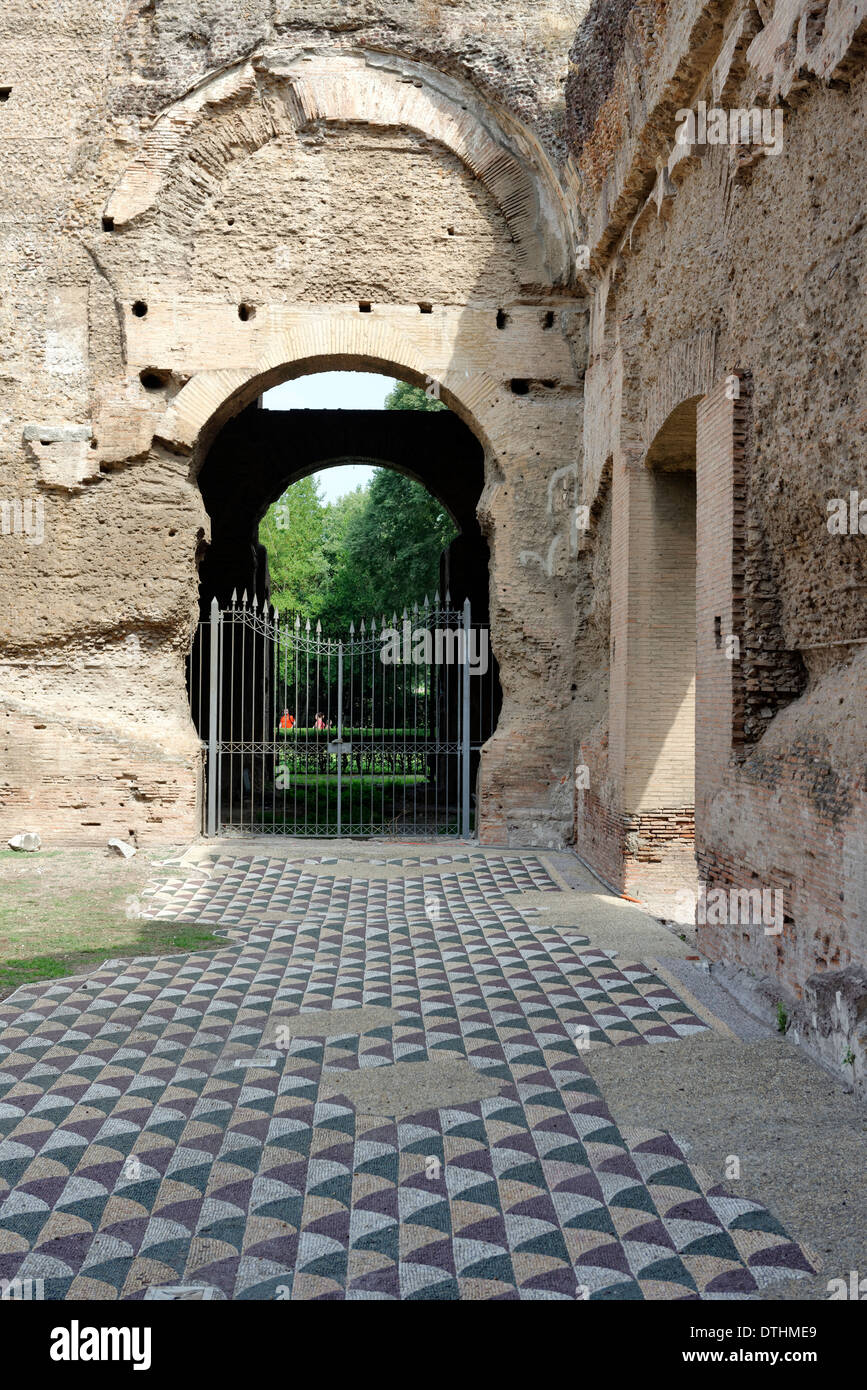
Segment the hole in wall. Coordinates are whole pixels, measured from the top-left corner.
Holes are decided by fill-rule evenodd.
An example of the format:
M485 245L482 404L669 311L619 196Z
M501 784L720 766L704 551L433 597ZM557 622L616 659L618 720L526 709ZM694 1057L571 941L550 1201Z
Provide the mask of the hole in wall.
M12 90L11 86L0 86L0 102L5 102L9 99Z
M716 649L721 649L722 645L721 616L716 616L714 619L714 636Z
M136 300L132 306L132 312L134 316L141 318L146 316L148 312L148 306L146 302L141 300Z
M363 313L368 313L372 312L372 305L370 301L359 301L359 311Z
M498 329L502 330L506 328L510 320L508 314L503 309L499 309L497 313L496 323Z
M513 378L510 383L512 393L516 395L525 395L529 394L530 385L529 381L525 379Z
M542 329L549 330L554 327L555 319L555 315L554 311L550 310L544 313L542 321Z
M164 387L168 379L169 373L152 368L146 368L140 374L140 381L144 388L149 391L157 391Z
M255 307L245 302L238 304L238 317L243 322L247 322L254 318L256 313Z
M424 301L419 303L419 309L421 314L432 314L433 310L433 306L430 302Z
M451 237L455 236L455 227L450 225L447 229L447 235Z
M114 219L110 216L102 216L102 229L106 232L112 232L114 229Z

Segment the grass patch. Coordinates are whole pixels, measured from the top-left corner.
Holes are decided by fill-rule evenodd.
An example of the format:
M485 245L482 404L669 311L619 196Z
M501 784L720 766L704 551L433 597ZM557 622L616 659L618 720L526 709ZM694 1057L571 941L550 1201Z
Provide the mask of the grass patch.
M0 997L5 997L21 985L91 972L109 958L124 959L194 951L228 945L227 939L194 924L140 918L140 890L148 876L147 863L124 862L97 855L61 851L24 857L13 853L14 865L0 854Z
M95 947L85 944L92 936L85 932L80 947L61 949L53 953L0 959L0 998L6 997L21 985L87 973L96 969L107 959L133 959L139 956L152 956L190 952L205 948L215 948L229 944L226 939L190 925L163 921L150 923L140 921L119 923L117 931L94 933L106 943ZM0 933L0 949L6 949L9 943Z

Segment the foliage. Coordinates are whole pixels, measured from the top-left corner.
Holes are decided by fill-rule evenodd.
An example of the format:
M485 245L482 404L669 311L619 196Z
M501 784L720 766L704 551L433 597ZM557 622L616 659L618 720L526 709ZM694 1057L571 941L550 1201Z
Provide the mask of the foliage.
M327 571L325 552L326 512L315 477L308 476L293 485L267 512L260 525L259 538L268 553L272 593L281 597L278 607L305 613L315 600Z
M429 395L422 388L413 386L403 381L397 381L385 401L385 408L389 410L416 410L435 411L447 409L444 403L435 397Z

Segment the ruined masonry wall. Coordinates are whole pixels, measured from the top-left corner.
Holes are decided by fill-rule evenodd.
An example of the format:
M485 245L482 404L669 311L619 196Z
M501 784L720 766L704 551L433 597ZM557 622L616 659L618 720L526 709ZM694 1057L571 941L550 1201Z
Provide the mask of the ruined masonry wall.
M591 500L606 461L615 474L643 465L647 451L672 409L691 396L719 399L728 373L745 373L742 413L708 416L699 450L699 509L704 491L710 510L699 522L698 575L711 585L699 610L696 837L699 875L708 886L783 889L786 926L779 937L740 923L700 930L703 950L775 976L797 994L813 972L863 961L867 952L867 841L864 798L867 739L867 535L831 536L826 528L828 498L867 494L865 320L865 24L855 7L810 7L809 55L796 53L797 8L778 5L765 24L752 6L679 3L652 32L633 24L624 56L588 139L573 155L595 270L590 361L586 381L585 500ZM690 882L688 807L657 844L653 827L637 822L610 758L623 735L604 715L582 747L592 786L577 803L577 840L601 874L632 892ZM718 146L677 150L674 112L700 99L726 107L782 106L784 146L777 156ZM720 687L711 631L715 616L741 640L741 657ZM614 556L611 591L616 596L623 564ZM612 638L622 609L613 603ZM702 671L702 643L712 648ZM602 680L610 652L598 662Z
M492 552L491 605L495 648L504 671L504 707L484 790L487 838L559 844L572 832L570 695L574 664L569 548L546 565L552 527L546 484L552 470L577 470L580 447L580 346L584 316L570 288L573 226L556 171L565 153L562 94L573 21L559 5L515 4L507 25L491 3L230 3L226 0L59 0L46 8L11 0L0 16L0 134L3 144L0 232L0 463L4 498L38 506L44 534L0 537L0 839L31 826L49 843L103 843L111 835L161 842L187 838L201 827L201 752L189 718L184 665L198 611L197 566L211 528L195 478L219 425L271 384L304 371L353 367L443 383L443 398L474 428L488 455L482 515ZM523 737L541 711L544 740Z

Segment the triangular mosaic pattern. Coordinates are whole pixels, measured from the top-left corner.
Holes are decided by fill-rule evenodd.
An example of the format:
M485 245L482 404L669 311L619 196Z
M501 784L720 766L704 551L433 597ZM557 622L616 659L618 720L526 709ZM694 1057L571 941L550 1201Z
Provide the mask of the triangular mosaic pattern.
M434 911L429 878L417 873L381 881L306 873L303 866L252 858L172 880L151 895L150 915L214 924L230 938L218 951L112 963L84 979L25 987L0 1005L0 1278L42 1278L47 1298L141 1299L156 1287L205 1286L233 1299L540 1299L749 1298L773 1280L811 1271L804 1253L764 1208L709 1183L664 1133L621 1134L586 1068L583 1047L675 1042L705 1027L668 985L643 967L531 922L508 897L539 883L542 860L511 855L438 875ZM358 1113L339 1091L340 1074L438 1056L464 1058L501 1088L488 1099L392 1119ZM279 1021L300 1011L345 1010L372 1003L394 1009L399 1021L361 1033L347 1030L277 1045ZM319 1096L324 1075L336 1094Z
M468 864L491 877L502 892L529 891L559 891L559 885L539 858L531 855L493 855L469 852L465 853L415 856L375 857L365 856L361 866L388 867L420 867L422 872L437 871L443 866L457 863ZM337 855L320 855L285 861L287 868L336 865L359 866L359 859ZM227 860L217 858L215 865L225 865Z

